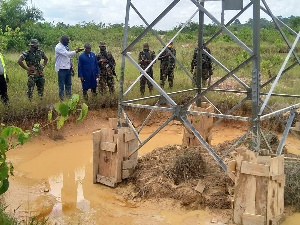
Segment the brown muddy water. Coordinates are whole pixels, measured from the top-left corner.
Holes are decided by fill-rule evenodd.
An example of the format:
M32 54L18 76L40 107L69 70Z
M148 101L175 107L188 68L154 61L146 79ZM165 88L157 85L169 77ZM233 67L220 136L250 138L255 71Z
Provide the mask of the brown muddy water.
M15 169L15 176L10 177L10 189L5 195L5 201L8 206L7 211L26 223L30 217L37 215L47 217L49 224L70 224L129 225L168 225L225 224L229 219L229 214L223 211L193 210L186 210L173 200L160 199L154 200L138 201L134 200L130 201L123 198L121 194L127 187L119 187L115 189L92 183L92 131L108 126L108 122L104 119L94 118L94 120L89 119L79 126L71 125L66 126L62 132L63 139L56 138L56 140L49 138L49 134L43 134L33 139L29 143L8 152L8 158L13 162ZM139 151L140 156L158 147L170 144L181 144L183 130L181 126L174 122L159 133ZM214 128L212 144L217 144L227 140L233 140L247 129L240 126L227 126L221 125ZM300 153L300 143L292 139L288 139L287 146L294 153ZM300 214L294 214L287 218L283 225L299 225ZM142 139L147 137L158 127L152 126L146 126L142 134Z

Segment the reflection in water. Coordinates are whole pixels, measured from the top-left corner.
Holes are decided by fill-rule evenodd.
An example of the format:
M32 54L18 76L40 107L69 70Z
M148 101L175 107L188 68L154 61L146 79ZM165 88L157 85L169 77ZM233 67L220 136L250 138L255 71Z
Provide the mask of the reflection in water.
M84 198L84 192L82 183L85 177L85 168L83 167L74 171L66 171L55 176L52 176L48 178L50 189L49 193L53 195L56 198L57 202L53 207L49 217L53 217L58 216L69 211L72 211L77 209L83 212L86 212L90 210L90 202Z

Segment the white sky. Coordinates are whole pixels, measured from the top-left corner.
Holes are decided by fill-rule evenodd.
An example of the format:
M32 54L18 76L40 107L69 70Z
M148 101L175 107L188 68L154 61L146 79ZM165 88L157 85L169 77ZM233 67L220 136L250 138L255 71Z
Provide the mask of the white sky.
M92 1L82 0L78 1L70 0L30 0L28 3L37 7L41 10L46 21L55 23L60 22L73 25L84 21L89 22L93 21L97 23L101 22L107 24L125 23L125 12L126 0L96 0ZM170 12L167 16L160 21L155 28L156 29L166 30L171 29L181 23L185 23L189 18L197 9L193 3L189 0L181 0ZM133 5L137 8L149 24L173 1L171 0L132 0ZM274 15L279 16L288 17L292 15L296 16L300 16L299 0L287 0L283 1L277 0L266 0L266 1ZM205 3L205 8L220 21L221 13L221 1L210 1ZM145 25L131 8L130 13L129 25ZM238 19L243 23L252 17L253 12L251 7ZM232 18L238 11L225 11L225 22ZM270 18L265 13L261 11L261 16L270 20ZM243 3L245 7L251 0L244 0ZM210 23L211 21L205 15L205 23ZM197 21L197 14L196 16L193 21Z

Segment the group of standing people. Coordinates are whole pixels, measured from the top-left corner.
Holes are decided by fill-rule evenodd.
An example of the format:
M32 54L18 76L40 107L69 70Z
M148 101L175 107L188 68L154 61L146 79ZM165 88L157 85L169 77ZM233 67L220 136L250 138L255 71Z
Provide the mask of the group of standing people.
M160 66L160 85L163 89L167 80L171 90L173 88L174 76L175 63L176 51L173 45L172 41L167 47L160 55L157 59L161 61ZM153 80L153 66L152 62L155 58L155 52L150 50L148 43L143 43L143 51L139 52L138 62L142 69L144 70L149 66L146 72ZM202 85L205 86L207 85L207 81L213 73L212 62L210 57L203 53L202 56ZM147 83L150 94L152 93L153 88L152 84L143 74L140 79L140 92L142 96L144 96L146 83ZM198 80L196 76L197 72L195 68L197 68L197 61L198 47L194 51L193 57L191 63L191 68L190 72L192 73L194 81ZM210 55L210 49L205 46L204 48Z
M72 93L71 89L72 85L72 81L71 77L75 75L74 67L71 57L84 50L80 55L78 59L78 77L80 78L82 85L83 96L86 101L88 98L88 91L90 88L93 95L97 95L97 86L99 86L99 92L103 95L108 87L110 93L114 93L115 89L114 84L115 68L116 64L114 58L110 52L106 51L106 43L101 41L99 46L100 50L98 54L93 53L91 50L91 45L87 42L83 48L78 48L72 51L69 48L69 36L63 35L58 43L55 47L55 70L58 75L58 92L59 98L63 101L65 97L70 98ZM42 99L44 95L44 87L45 83L44 70L48 62L48 58L44 52L39 47L38 40L32 39L29 44L30 48L22 53L18 60L18 64L27 72L28 79L27 84L28 88L27 93L29 100L32 100L34 87L36 86L39 97ZM8 104L7 85L9 80L7 74L3 57L0 53L0 89L1 99L4 104Z
M71 94L72 81L71 77L75 74L71 57L84 50L80 55L78 59L78 76L82 84L83 99L88 100L88 90L91 89L92 95L97 96L97 86L100 94L106 93L108 88L110 93L115 93L115 84L114 77L116 77L115 67L116 63L112 53L106 50L106 43L101 41L99 46L100 50L97 54L91 51L91 45L87 43L81 48L71 51L68 46L70 40L68 36L63 35L58 43L55 47L55 70L58 75L58 92L59 98L63 101L65 97L70 98ZM44 69L48 61L46 54L39 48L38 40L32 39L29 44L30 49L22 53L18 60L18 64L27 71L28 79L27 85L28 89L27 94L30 101L32 99L34 87L37 86L37 91L40 98L43 98L45 81L44 74ZM160 66L160 85L163 89L167 80L171 90L173 87L176 51L172 41L157 59L161 61ZM150 50L148 43L144 43L143 48L138 57L138 63L144 71L147 67L147 73L153 80L153 64L150 63L155 59L155 52ZM8 104L7 85L9 81L6 71L4 60L0 53L0 93L2 102L7 105ZM211 58L202 53L202 85L207 86L207 81L213 73ZM140 79L140 92L143 97L147 83L150 94L153 90L153 85L143 74ZM195 81L197 80L196 73L198 48L194 50L193 58L191 62L191 72ZM204 47L209 54L211 49Z

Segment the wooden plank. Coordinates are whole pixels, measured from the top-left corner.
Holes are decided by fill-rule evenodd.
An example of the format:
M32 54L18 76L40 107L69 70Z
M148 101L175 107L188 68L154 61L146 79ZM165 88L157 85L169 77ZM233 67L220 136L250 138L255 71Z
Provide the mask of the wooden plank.
M267 208L267 223L274 219L278 216L278 186L277 182L270 179L268 187L268 191ZM278 173L278 168L279 158L277 157L275 157L271 159L270 167L270 171L271 175L277 175Z
M116 145L117 147L116 143L105 142L101 142L100 147L101 150L105 151L116 152Z
M236 160L232 160L228 162L227 167L227 173L229 177L234 181L232 182L235 182L236 176L235 177L237 163Z
M199 193L203 193L205 189L206 185L205 187L205 182L204 184L202 180L199 180L197 186L196 185L195 190L199 192Z
M267 214L267 197L269 181L269 177L266 177L256 176L256 184L255 203L255 213L256 215L260 215L266 218Z
M122 161L122 167L123 171L125 169L134 169L136 167L137 163L137 159L132 159L128 160Z
M125 148L124 135L127 130L127 128L121 128L123 127L119 128L117 132L118 132L117 145L117 154L118 162L116 166L115 177L117 182L121 182L122 180L122 163L125 153Z
M97 177L97 182L111 187L115 187L117 183L116 182L115 178L102 176L98 174Z
M254 163L252 162L242 161L241 168L241 173L257 176L261 176L268 177L270 176L270 166L262 164Z
M242 222L243 220L242 224L245 225L264 225L265 223L265 217L260 215L257 215L245 213L242 216Z
M122 179L126 179L129 178L130 174L130 170L122 170Z
M125 138L125 142L128 142L132 140L136 139L136 137L133 131L129 132L131 133L125 133L125 137L123 138Z
M280 182L278 185L278 212L277 221L279 221L278 225L279 224L280 224L282 217L283 219L284 205L284 190L286 177L284 173L284 156L282 155L280 156L278 156L278 176L281 176Z
M97 176L99 167L100 153L99 154L100 150L101 134L101 130L93 132L93 182L94 184L97 183Z
M114 130L118 129L117 128L118 119L116 118L109 118L109 127L113 129Z

